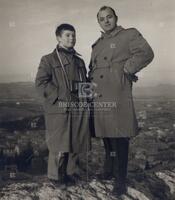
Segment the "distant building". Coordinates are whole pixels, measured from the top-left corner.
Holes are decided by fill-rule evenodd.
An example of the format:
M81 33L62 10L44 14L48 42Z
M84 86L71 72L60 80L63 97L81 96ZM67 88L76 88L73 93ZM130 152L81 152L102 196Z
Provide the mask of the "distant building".
M37 117L33 119L32 120L30 126L31 124L31 128L37 128L39 126L40 118L41 117Z
M144 109L143 111L138 112L138 119L142 120L146 120L147 118L147 113Z
M7 135L5 141L6 141L6 145L11 148L15 148L14 147L17 142L17 138L13 135Z
M18 171L17 165L13 164L14 165L5 165L5 173L7 173L9 178L15 178L16 176L16 174Z
M13 133L17 136L21 134L20 131L15 130Z
M4 149L3 150L3 155L9 157L15 157L16 151L15 152L15 148L11 147L8 147Z
M16 145L14 150L18 156L20 154L20 150L19 145Z
M32 121L31 124L31 128L37 128L37 122L36 121Z
M18 171L17 167L18 166L14 164L12 165L5 165L5 171L7 172L11 172L16 173Z

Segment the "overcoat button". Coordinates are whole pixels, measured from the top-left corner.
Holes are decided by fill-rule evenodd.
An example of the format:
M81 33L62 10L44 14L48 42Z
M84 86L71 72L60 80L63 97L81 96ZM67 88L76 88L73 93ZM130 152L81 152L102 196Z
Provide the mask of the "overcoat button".
M100 75L100 78L103 78L103 75Z
M107 57L104 57L104 60L107 60Z

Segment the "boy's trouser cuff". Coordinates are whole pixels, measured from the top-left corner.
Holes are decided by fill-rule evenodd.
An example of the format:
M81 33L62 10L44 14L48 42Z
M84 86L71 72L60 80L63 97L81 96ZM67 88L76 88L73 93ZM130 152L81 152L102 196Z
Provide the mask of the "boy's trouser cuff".
M78 154L74 153L66 153L60 152L57 154L53 154L50 152L49 151L48 164L48 178L51 179L56 180L60 180L64 175L69 174L67 175L79 174L79 161Z

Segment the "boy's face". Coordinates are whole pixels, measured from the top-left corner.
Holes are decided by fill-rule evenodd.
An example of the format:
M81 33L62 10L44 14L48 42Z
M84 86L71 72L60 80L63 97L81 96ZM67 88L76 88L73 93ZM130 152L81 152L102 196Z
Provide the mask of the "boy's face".
M98 21L101 27L105 32L109 32L113 30L116 26L117 21L116 17L112 11L111 9L107 8L107 9L100 11L98 17Z
M75 46L76 40L76 35L74 31L67 30L63 30L60 36L57 36L57 40L59 44L59 46L63 47L64 48L71 48Z

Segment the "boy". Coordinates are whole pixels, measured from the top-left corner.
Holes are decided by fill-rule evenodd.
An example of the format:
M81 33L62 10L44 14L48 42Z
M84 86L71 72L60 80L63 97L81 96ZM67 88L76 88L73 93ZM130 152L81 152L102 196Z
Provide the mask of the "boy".
M35 83L37 91L42 97L44 101L44 105L46 128L46 142L49 150L48 167L48 177L52 182L60 184L74 184L79 174L79 164L78 153L88 151L90 147L89 126L89 121L88 123L89 116L87 110L76 110L69 107L71 102L79 102L80 100L77 89L79 82L86 82L86 70L84 62L74 48L76 41L76 32L74 27L69 24L62 24L57 27L55 32L58 44L55 50L51 53L41 58L41 60L36 77ZM81 101L86 101L86 99L81 99Z

